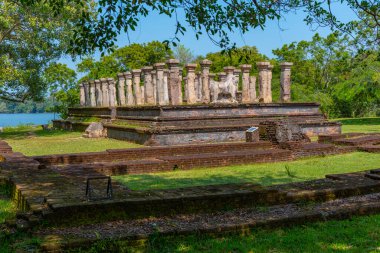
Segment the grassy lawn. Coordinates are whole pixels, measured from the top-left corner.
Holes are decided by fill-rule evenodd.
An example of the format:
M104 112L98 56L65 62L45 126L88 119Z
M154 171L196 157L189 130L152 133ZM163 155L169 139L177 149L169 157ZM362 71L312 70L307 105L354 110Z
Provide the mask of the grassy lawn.
M83 138L81 132L72 132L57 130L47 131L43 131L40 127L34 128L30 126L22 126L15 128L6 128L4 132L0 134L0 138L8 142L15 152L20 152L28 156L41 155L56 154L69 153L90 152L103 151L107 149L112 149L127 148L140 147L141 145L123 141L104 138L95 139Z
M5 186L0 184L0 224L4 222L7 219L13 218L15 216L16 208L8 196L9 194L6 187Z
M201 185L249 182L267 185L309 180L322 178L327 174L353 172L371 169L380 168L380 154L356 152L347 154L323 157L309 158L295 161L285 162L243 165L212 168L206 168L191 170L160 173L152 174L130 175L114 176L115 179L125 184L132 189L150 189L173 188Z
M328 252L345 252L349 253L366 252L380 252L380 215L365 217L357 217L350 220L324 222L274 230L262 229L250 231L244 235L230 235L221 237L217 237L197 235L184 237L178 237L160 238L153 241L148 251L157 253L160 252L218 252L251 253L288 253L303 252L307 253Z
M342 123L342 132L344 133L355 132L376 133L380 133L380 117L375 118L375 117L371 118L351 118L333 119L330 121L338 121Z

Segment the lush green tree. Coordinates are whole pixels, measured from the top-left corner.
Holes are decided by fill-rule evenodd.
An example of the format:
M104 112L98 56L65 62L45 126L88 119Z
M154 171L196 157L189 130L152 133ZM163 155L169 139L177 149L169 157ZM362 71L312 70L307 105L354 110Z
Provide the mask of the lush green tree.
M54 100L54 107L51 109L55 112L60 113L62 118L67 118L67 108L74 106L79 104L79 90L77 84L76 77L76 73L73 69L68 68L66 64L58 63L53 63L45 70L44 77L45 81L50 84L50 90L51 96Z
M23 102L29 100L42 100L49 85L49 83L44 82L43 76L44 70L50 63L58 59L68 51L70 44L70 40L73 36L73 29L80 16L83 9L80 5L73 2L65 2L64 6L60 9L59 15L53 15L53 9L47 4L41 3L37 3L31 6L16 1L0 0L0 93L0 98L4 100Z
M357 14L358 20L367 17L371 17L371 26L380 27L380 2L373 0L344 0L338 1L324 0L320 1L314 0L256 0L252 1L242 0L227 0L223 1L209 0L190 1L186 0L161 0L157 1L143 0L139 1L119 0L109 0L107 1L97 1L98 14L95 21L86 11L82 12L81 19L77 24L72 42L73 50L82 54L92 52L97 49L103 52L113 48L118 35L122 31L127 32L136 30L141 19L155 13L168 16L174 19L176 29L173 38L165 42L175 46L179 40L179 36L186 32L186 25L194 31L197 38L204 33L216 44L225 49L235 47L229 32L239 32L243 34L254 28L264 28L268 20L279 20L289 14L297 11L306 13L305 22L310 25L315 24L326 26L346 32L351 32L355 29L356 21L342 22L333 13L334 7L342 7L351 9L353 13ZM46 2L58 13L65 4L67 0L17 0L31 4ZM77 3L82 0L70 0ZM179 11L185 15L178 15ZM364 16L358 15L365 12Z
M378 52L371 49L365 50L361 47L357 48L356 39L351 39L347 36L336 32L324 38L316 34L311 41L303 41L286 45L279 49L273 50L273 52L276 56L278 61L289 61L294 63L292 74L292 96L294 101L317 101L321 103L323 111L331 117L367 115L373 114L379 106L378 94L379 92L378 76L379 70L378 66L379 62Z
M178 59L180 63L181 66L183 66L189 63L192 63L195 59L195 57L190 49L185 47L185 46L181 44L177 46L176 46L173 51L174 51L174 58Z
M81 79L84 80L96 79L110 77L116 78L117 73L152 65L158 62L164 62L168 59L173 57L173 52L169 49L167 49L163 43L157 41L153 41L148 43L140 44L135 43L121 48L116 49L110 54L101 57L99 61L96 61L92 58L87 58L78 64L78 71L87 74Z
M257 73L256 63L260 61L267 60L269 58L264 55L259 53L257 48L255 47L243 46L245 47L238 48L228 51L222 51L214 53L208 53L205 57L213 62L211 66L210 70L215 73L224 71L223 68L227 66L233 66L238 67L242 64L251 64L253 68L252 69L252 73Z

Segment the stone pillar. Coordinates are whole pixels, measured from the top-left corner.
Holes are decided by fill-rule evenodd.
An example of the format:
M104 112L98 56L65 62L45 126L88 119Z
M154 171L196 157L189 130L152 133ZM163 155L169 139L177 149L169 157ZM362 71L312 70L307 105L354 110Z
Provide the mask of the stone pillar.
M85 100L85 106L90 106L90 93L89 84L88 82L84 82L83 84L84 88Z
M107 80L109 87L109 100L110 106L115 107L113 106L117 106L116 93L116 89L115 80L112 78L108 78Z
M254 103L257 102L256 87L256 77L254 76L250 76L249 87L249 93L250 103Z
M232 96L232 99L235 100L236 100L237 86L235 85L236 83L236 77L234 73L235 68L232 66L226 66L228 67L224 67L224 71L225 71L227 75L226 78L226 82L228 82L229 86L228 88Z
M126 105L125 88L125 78L123 73L119 73L118 76L118 103L120 106L124 106Z
M197 102L201 102L202 98L202 82L200 73L196 73L195 80L195 89L197 98Z
M248 103L252 102L252 99L250 97L250 71L252 67L251 65L246 64L239 66L241 67L242 75L242 103Z
M217 81L215 81L215 76L217 75L213 73L209 73L209 78L210 96L211 102L213 102L213 103L217 101L219 90L219 86Z
M156 85L157 93L156 91L157 104L160 105L166 105L170 102L167 100L166 99L165 92L164 73L164 69L165 63L155 63L154 66L156 70Z
M258 62L257 64L259 71L259 78L258 76L259 84L259 101L262 102L267 103L271 102L271 98L269 98L268 89L267 85L268 86L269 85L268 81L270 76L269 74L269 70L270 62Z
M153 94L154 100L154 104L157 104L157 77L156 70L152 70L151 73L152 78Z
M170 104L170 100L169 83L169 71L168 69L164 69L163 73L164 87L164 100L167 101L167 104Z
M103 98L102 103L103 101L102 106L106 106L106 107L110 106L109 95L109 86L106 78L101 78L100 81L101 81L102 91L103 96L101 97Z
M195 70L197 66L197 64L187 64L185 65L187 72L187 80L185 89L187 90L187 103L189 104L193 104L197 103L197 97L195 83L196 76L195 74Z
M271 65L269 65L268 70L268 79L266 87L267 89L267 93L266 91L267 97L267 103L272 103L272 74L273 66Z
M132 70L133 80L134 98L135 104L138 105L142 105L143 103L141 91L140 85L141 79L141 70L139 69L134 69L136 70Z
M125 78L126 82L126 93L127 95L126 100L126 104L129 106L131 106L135 105L135 101L133 92L132 83L132 76L131 72L124 72L123 74Z
M79 83L80 91L80 106L85 106L86 103L85 98L85 92L84 85L82 82L80 85Z
M200 62L200 63L202 71L201 80L202 78L202 98L201 102L206 104L210 103L210 96L209 77L209 71L210 65L213 63L209 60L205 59Z
M182 92L181 81L182 77L180 77L180 69L178 65L179 65L179 60L175 59L170 59L165 63L168 65L169 69L169 76L168 81L169 79L169 91L170 103L173 105L178 105L182 104Z
M155 98L154 91L155 93L152 77L152 73L153 67L147 66L142 68L143 73L144 77L144 96L145 100L144 103L152 105L156 104L155 103L154 96Z
M239 69L234 69L235 82L236 90L237 91L239 91L239 83L241 70Z
M95 83L93 80L89 82L90 90L90 105L91 107L95 107L96 105L95 87Z
M284 62L280 64L281 70L280 89L281 87L280 94L280 98L281 102L290 102L291 100L291 66L294 64L290 62Z
M226 76L227 76L225 72L221 72L219 73L218 74L220 83L221 82L225 82L226 80Z
M96 98L96 105L98 106L102 106L103 102L102 104L102 86L100 80L95 80L95 86L96 92L95 90Z

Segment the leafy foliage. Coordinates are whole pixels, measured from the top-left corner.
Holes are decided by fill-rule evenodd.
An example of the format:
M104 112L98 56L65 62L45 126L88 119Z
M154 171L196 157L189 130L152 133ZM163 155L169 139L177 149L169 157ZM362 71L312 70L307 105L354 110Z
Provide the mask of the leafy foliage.
M119 0L101 0L96 2L98 14L94 17L87 11L82 11L80 19L76 24L76 28L71 43L71 49L80 54L92 53L98 48L102 53L113 51L117 37L120 32L127 32L136 30L141 19L155 13L173 18L175 22L175 32L173 38L166 40L164 44L176 46L180 40L179 36L184 34L189 26L195 33L196 39L205 33L212 41L223 49L235 48L235 43L231 41L230 32L239 32L243 34L254 28L264 29L268 20L279 20L290 12L301 11L306 13L305 22L310 25L316 24L351 33L360 31L357 20L345 23L341 21L334 15L332 10L334 6L350 8L360 21L364 21L365 25L376 31L375 41L379 41L380 37L378 32L380 27L380 2L371 0L346 0L336 1L324 0L320 1L300 0L281 0L277 1L267 0L256 0L252 1L240 0L227 0L223 1L213 0L199 0L195 1L183 0L161 0L157 1L143 0L139 1ZM49 3L55 14L59 14L68 1L66 0L18 0L29 5L44 2ZM80 2L83 0L68 0L69 2L80 3L84 6L88 5L92 2ZM177 15L180 13L185 15Z
M145 44L136 44L136 43L117 49L113 52L111 54L102 56L100 60L96 61L92 58L87 58L78 64L78 71L87 74L81 79L95 79L109 77L116 77L117 73L152 65L157 62L165 61L173 56L173 52L169 49L167 49L163 43L157 41L153 41Z
M53 61L58 59L68 51L70 39L73 35L73 30L74 24L81 14L82 9L80 5L73 3L67 3L60 11L59 15L54 16L52 8L48 5L43 3L37 3L31 6L22 4L15 1L0 0L0 93L0 99L23 102L27 100L34 100L38 101L42 100L46 93L49 84L43 78L43 74L46 67Z
M277 61L289 61L294 63L292 77L293 84L292 93L294 101L319 101L322 105L322 110L331 117L350 117L372 115L376 114L380 104L379 93L380 88L379 75L380 71L379 50L357 50L356 40L350 40L348 36L336 32L324 38L316 34L311 41L302 41L285 45L281 48L272 51L277 57Z
M79 89L77 85L76 78L76 73L73 69L68 68L66 64L54 63L49 66L45 71L44 78L49 85L52 96L56 102L54 106L53 111L60 113L62 118L67 118L67 108L79 104Z

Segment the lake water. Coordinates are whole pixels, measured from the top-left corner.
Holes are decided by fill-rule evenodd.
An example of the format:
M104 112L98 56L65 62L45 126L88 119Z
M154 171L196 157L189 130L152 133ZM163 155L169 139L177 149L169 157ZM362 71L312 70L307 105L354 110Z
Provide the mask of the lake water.
M24 113L21 113L17 114L0 114L0 127L5 127L23 125L29 124L38 125L50 123L51 120L55 119L59 119L59 114L49 113L30 113L32 114Z

